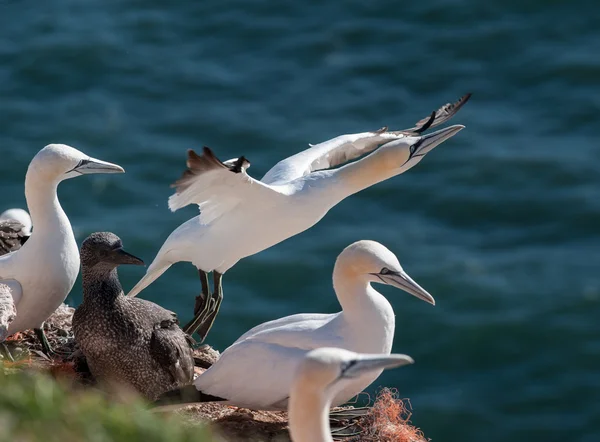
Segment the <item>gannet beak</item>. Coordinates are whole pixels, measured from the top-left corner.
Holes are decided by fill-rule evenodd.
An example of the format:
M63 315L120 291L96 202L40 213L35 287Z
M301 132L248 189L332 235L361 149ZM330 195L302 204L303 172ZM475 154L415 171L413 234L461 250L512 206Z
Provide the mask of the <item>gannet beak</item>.
M415 152L411 155L411 159L413 157L423 156L440 144L452 137L466 127L462 125L454 125L422 136L421 135L419 145Z
M118 264L145 265L143 261L139 258L127 252L121 248L119 248L114 250L115 256L114 262Z
M396 272L391 272L384 274L376 274L379 278L387 284L400 289L416 297L433 305L435 305L435 301L433 297L417 283L404 271Z
M65 174L67 178L73 177L79 175L87 174L108 173L125 173L124 169L118 165L93 158L89 157L91 158L84 159L79 162L77 166L76 166Z
M388 355L365 355L361 358L349 362L345 369L342 370L341 378L354 378L359 377L370 372L403 366L413 364L414 360L410 356L403 354L392 354Z

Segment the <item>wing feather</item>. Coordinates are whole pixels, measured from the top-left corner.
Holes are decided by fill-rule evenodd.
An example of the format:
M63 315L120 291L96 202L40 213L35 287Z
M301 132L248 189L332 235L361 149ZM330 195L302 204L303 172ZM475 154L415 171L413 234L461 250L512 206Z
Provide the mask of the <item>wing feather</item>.
M454 103L447 103L429 116L418 121L414 127L398 131L388 131L388 127L384 127L379 130L361 133L343 135L312 146L308 149L284 160L275 165L262 179L263 183L273 184L293 180L317 171L336 167L372 152L384 143L409 136L417 136L426 130L437 126L447 121L455 115L458 111L469 99L472 94L466 94Z
M224 163L217 158L209 147L203 147L203 155L198 155L192 149L188 150L187 168L179 180L172 185L177 191L169 199L169 207L173 212L190 204L197 204L200 209L200 222L207 225L225 213L231 211L239 204L244 201L248 201L253 204L272 200L280 195L277 191L246 174L246 169L250 166L250 162L243 156L235 160L231 160Z

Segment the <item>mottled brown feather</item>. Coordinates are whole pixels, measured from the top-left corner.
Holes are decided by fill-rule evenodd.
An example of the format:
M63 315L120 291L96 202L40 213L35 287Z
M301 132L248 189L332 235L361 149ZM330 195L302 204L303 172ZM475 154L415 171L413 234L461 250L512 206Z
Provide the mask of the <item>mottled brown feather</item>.
M0 256L20 249L22 245L26 242L29 236L22 233L23 225L19 222L15 220L5 220L0 222Z

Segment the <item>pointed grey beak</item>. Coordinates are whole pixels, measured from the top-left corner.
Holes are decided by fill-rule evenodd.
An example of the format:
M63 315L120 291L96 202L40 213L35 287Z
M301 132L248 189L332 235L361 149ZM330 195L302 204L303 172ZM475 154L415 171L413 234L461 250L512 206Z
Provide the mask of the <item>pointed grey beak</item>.
M115 254L115 263L122 264L141 265L141 266L145 265L143 261L139 258L127 252L123 248L119 248L114 250Z
M107 162L90 157L86 159L80 161L79 164L65 174L67 178L85 174L114 173L125 173L124 169L119 165Z
M364 374L375 371L398 367L406 365L413 364L414 360L410 356L403 354L392 354L388 355L364 355L359 359L350 362L346 369L342 373L341 377L346 378L353 378L362 376Z
M452 137L466 127L462 125L454 125L422 136L421 137L420 143L418 148L411 157L422 156L426 154L440 144Z
M401 271L402 272L391 272L384 274L374 274L377 276L385 283L400 289L416 297L433 305L435 305L435 299L424 289L417 283L405 272Z

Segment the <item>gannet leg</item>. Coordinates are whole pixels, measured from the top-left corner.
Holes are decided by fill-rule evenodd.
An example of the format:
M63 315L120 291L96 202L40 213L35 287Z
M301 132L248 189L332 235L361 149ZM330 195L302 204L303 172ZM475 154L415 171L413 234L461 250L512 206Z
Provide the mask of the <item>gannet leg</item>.
M203 319L200 327L197 332L201 339L202 343L208 334L215 320L220 308L223 299L222 282L222 274L215 271L213 275L214 281L214 290L213 295L210 300L210 304L205 319Z
M47 356L51 356L55 354L55 353L51 347L45 334L43 330L43 328L34 328L34 331L36 335L42 346L43 351Z
M202 342L203 342L211 328L217 315L223 298L222 285L222 274L215 271L213 274L213 281L214 285L212 295L207 300L201 311L198 312L192 320L184 327L184 332L190 335L198 332Z
M183 327L184 332L191 336L194 332L193 330L191 333L187 330L192 330L193 325L207 308L208 302L210 298L209 294L210 294L208 275L205 271L198 269L198 272L200 279L202 287L202 291L200 295L196 297L194 309L194 318Z
M197 315L204 307L207 299L208 299L210 291L209 290L209 285L208 274L202 270L198 269L198 272L200 279L202 287L202 292L198 297L197 295L194 310L194 315Z

